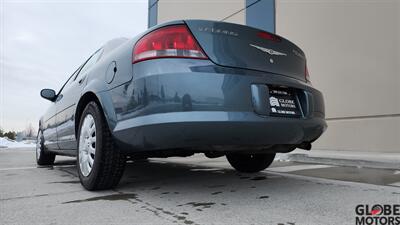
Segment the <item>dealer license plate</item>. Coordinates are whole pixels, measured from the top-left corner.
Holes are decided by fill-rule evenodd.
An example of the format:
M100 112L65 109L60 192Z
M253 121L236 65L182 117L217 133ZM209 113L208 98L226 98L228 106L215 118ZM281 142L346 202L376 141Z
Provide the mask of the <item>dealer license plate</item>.
M301 112L299 108L298 100L294 90L288 88L278 87L269 87L269 97L270 111L270 115L275 116L297 117L301 116Z

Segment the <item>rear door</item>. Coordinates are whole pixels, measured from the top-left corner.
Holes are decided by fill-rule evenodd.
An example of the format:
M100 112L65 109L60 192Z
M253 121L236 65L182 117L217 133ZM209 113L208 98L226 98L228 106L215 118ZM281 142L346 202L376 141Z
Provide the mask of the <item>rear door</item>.
M282 75L305 81L305 74L306 60L303 51L294 44L283 38L273 34L257 29L246 26L235 24L221 22L197 20L187 20L186 23L193 34L211 61L219 65L224 66L249 69L268 72Z
M77 73L67 84L63 89L59 95L56 108L57 113L56 118L57 128L58 144L60 149L67 150L73 150L77 148L77 143L75 133L75 120L80 118L75 118L76 107L79 100L81 96L81 93L86 83L87 76L89 71L95 64L101 55L103 49L100 49L91 56Z
M66 145L64 140L68 140L73 138L72 137L68 137L65 135L69 129L67 128L71 126L73 119L74 118L69 117L67 112L73 110L73 105L69 104L69 95L70 91L75 82L75 79L77 75L81 68L80 66L72 75L62 88L58 94L55 104L55 109L56 115L54 116L55 126L57 134L57 142L60 149L62 145Z

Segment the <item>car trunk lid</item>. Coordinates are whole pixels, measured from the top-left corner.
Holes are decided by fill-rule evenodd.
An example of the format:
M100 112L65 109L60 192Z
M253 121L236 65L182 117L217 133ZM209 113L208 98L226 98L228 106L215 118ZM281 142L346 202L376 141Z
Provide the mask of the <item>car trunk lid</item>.
M291 42L279 36L254 28L242 25L214 21L194 20L187 20L186 23L193 34L211 61L219 65L224 66L249 69L268 72L282 75L305 81L306 60L303 51Z

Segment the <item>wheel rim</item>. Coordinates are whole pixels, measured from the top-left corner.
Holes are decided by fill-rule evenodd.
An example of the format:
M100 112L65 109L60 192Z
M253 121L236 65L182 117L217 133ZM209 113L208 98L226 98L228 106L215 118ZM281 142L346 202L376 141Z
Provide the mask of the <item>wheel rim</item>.
M79 140L79 162L80 170L83 176L88 176L92 170L94 162L95 155L96 149L96 128L95 121L92 115L88 114L89 115L86 115L82 124Z
M42 134L43 133L39 132L37 137L36 150L36 156L37 160L39 160L41 152L42 146Z

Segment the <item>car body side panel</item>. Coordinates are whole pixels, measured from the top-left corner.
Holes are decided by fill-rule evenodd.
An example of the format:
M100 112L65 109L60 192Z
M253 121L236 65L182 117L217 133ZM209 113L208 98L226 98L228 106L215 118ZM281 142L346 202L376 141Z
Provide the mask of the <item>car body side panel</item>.
M106 84L104 80L98 79L91 79L88 83L86 87L83 89L82 94L83 95L86 93L93 93L97 98L104 113L104 115L110 129L114 128L117 122L115 113L112 101L110 95L106 89Z
M86 92L99 93L108 89L105 77L106 73L105 72L110 62L117 60L119 63L118 72L115 76L113 85L117 85L128 81L132 78L131 57L133 44L127 44L131 47L123 46L117 47L115 51L110 52L99 60L94 66L82 74L78 73L77 77L73 76L67 83L59 95L57 100L54 104L55 108L55 116L48 122L53 122L54 130L48 130L46 133L50 133L52 131L56 132L54 137L50 136L56 145L51 150L75 150L77 147L77 136L75 126L76 120L81 119L75 117L77 109L77 105L82 95L86 93ZM124 59L125 63L122 63L122 59ZM112 115L111 111L110 113L106 115ZM105 112L109 112L106 109Z
M59 149L59 147L57 143L57 137L56 120L55 113L56 115L55 103L51 102L50 106L44 115L41 119L40 126L41 131L42 129L44 140L44 145L47 149L51 150L55 150Z
M75 102L73 104L68 106L61 111L57 113L56 117L57 131L57 137L58 135L57 141L60 148L61 149L76 149L76 143L74 127L74 113L76 106ZM60 104L60 106L64 106L64 102L63 104Z
M136 39L132 39L127 41L105 56L101 58L95 67L90 72L86 86L82 91L82 95L88 92L94 93L100 102L102 108L107 122L110 129L114 128L117 122L114 108L111 97L108 91L112 89L120 87L132 80L132 51ZM112 79L108 78L112 75ZM115 67L115 73L114 70L114 65Z
M76 149L77 145L75 133L75 113L78 101L81 95L82 90L87 82L88 74L86 73L84 74L80 74L79 73L77 77L73 77L69 83L65 87L59 95L56 105L57 113L56 118L57 128L58 144L60 149L67 150L72 150Z
M102 91L114 88L128 82L132 79L132 53L134 45L137 39L133 38L135 39L128 40L119 46L107 55L101 58L96 66L93 70L90 80L95 79L101 80L104 85L98 87L96 91ZM115 67L115 72L113 71Z

